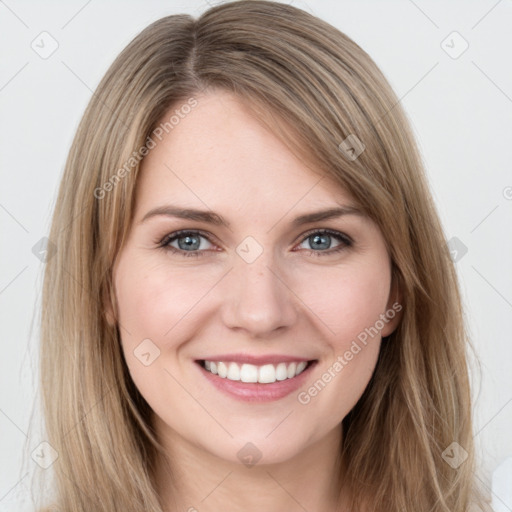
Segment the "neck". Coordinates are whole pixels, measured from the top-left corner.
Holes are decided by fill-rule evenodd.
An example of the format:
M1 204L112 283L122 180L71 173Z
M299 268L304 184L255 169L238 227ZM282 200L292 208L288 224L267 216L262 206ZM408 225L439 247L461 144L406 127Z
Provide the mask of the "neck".
M340 483L343 479L342 468L339 458L342 436L341 425L318 442L310 445L292 458L275 464L259 464L249 467L243 464L220 458L189 442L175 432L167 429L164 436L160 436L167 454L167 461L160 460L157 465L156 478L157 488L165 512L216 512L224 509L248 512L276 512L284 510L291 512L302 512L307 509L319 512L332 512L346 510L347 496L340 494Z

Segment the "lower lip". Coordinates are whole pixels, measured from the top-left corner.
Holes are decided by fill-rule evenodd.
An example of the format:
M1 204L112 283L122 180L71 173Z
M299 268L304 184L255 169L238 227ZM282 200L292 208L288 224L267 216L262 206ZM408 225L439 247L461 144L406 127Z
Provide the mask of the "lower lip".
M269 402L281 399L299 389L304 383L312 369L317 362L315 361L309 363L305 370L297 376L292 378L265 384L259 383L246 383L239 381L235 381L213 374L202 367L200 363L197 363L203 375L218 389L228 395L241 401L256 402Z

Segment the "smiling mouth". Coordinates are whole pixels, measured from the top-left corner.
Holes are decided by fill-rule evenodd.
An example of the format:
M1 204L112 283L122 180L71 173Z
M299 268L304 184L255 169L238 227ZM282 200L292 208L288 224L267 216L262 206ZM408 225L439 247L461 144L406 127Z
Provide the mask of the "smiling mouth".
M311 366L316 363L316 360L291 362L283 362L276 364L255 365L246 363L242 364L231 361L216 361L200 360L198 362L203 369L212 374L224 379L246 383L272 384L273 383L292 379L298 376Z

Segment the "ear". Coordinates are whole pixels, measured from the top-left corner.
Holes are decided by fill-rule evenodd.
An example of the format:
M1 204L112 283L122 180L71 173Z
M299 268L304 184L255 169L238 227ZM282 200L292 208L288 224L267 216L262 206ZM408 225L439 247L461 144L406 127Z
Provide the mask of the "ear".
M393 266L392 275L392 280L390 288L390 292L388 301L384 315L386 319L384 327L380 333L383 338L388 336L393 333L398 326L402 318L404 307L402 301L402 296L401 287L399 281L398 273Z
M113 290L110 282L103 288L102 299L103 311L108 324L110 327L114 327L117 323L114 303Z

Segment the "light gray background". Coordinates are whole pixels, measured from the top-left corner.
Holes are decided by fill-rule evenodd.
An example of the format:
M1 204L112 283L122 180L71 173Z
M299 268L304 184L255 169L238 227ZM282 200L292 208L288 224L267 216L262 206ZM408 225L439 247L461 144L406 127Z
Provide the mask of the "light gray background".
M512 511L512 341L510 331L512 327L512 84L512 0L451 1L401 0L389 1L313 0L292 2L343 30L369 53L387 76L408 114L419 143L447 238L457 237L468 250L457 262L468 322L482 367L481 378L474 370L475 433L482 465L481 478L488 488L497 511ZM162 16L184 12L197 15L205 9L206 1L89 1L47 2L0 0L0 168L2 175L0 194L0 228L2 238L0 268L1 353L0 362L0 510L16 511L28 506L27 493L36 464L29 455L43 440L38 434L29 434L28 426L37 386L38 308L44 264L31 252L34 245L48 233L50 217L69 146L84 108L111 61L140 30ZM37 53L50 50L52 37L58 44L57 50L45 60ZM460 56L465 39L470 46ZM23 446L28 450L22 467ZM52 36L39 36L44 30Z

